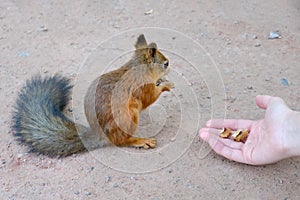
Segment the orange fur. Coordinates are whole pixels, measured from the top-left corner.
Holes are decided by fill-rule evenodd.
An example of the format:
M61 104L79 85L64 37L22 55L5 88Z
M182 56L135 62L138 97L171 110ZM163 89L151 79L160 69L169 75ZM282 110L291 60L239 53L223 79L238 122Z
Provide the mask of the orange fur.
M147 44L143 34L137 40L135 53L130 61L118 69L105 74L99 77L90 88L87 93L85 104L85 111L87 116L91 116L91 113L95 113L96 117L88 117L88 122L92 121L96 118L99 126L93 126L97 129L100 128L109 140L114 144L118 146L131 146L149 148L154 148L156 144L156 140L149 138L137 138L133 137L138 126L140 112L155 102L163 91L169 91L174 87L173 83L164 81L157 86L157 81L169 72L168 59L160 52L159 52L155 43ZM94 102L91 102L91 96L94 96ZM98 133L100 130L93 130ZM89 105L93 105L94 103L94 107Z

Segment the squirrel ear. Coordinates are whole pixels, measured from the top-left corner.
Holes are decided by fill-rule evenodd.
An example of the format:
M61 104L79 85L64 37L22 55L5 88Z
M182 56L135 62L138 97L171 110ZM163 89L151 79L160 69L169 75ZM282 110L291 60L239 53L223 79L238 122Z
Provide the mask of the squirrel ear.
M137 39L137 41L135 45L136 50L137 49L145 47L147 47L147 43L144 35L142 33Z
M157 50L157 45L154 43L152 43L148 45L149 50L148 51L151 58L154 58L155 56L155 54Z

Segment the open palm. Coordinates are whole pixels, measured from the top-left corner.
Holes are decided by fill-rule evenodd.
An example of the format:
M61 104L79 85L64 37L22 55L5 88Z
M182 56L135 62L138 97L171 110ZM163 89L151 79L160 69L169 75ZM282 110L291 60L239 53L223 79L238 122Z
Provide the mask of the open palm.
M256 101L257 105L261 108L266 109L265 118L257 121L236 119L227 119L223 120L217 119L208 121L205 128L202 128L199 132L201 138L208 142L215 152L231 160L254 165L258 165L272 163L285 158L289 156L286 141L284 138L286 120L291 111L286 105L283 100L277 97L265 96L257 96ZM219 138L219 130L224 127L231 128L232 130L243 129L251 130L245 143L237 142L227 139Z

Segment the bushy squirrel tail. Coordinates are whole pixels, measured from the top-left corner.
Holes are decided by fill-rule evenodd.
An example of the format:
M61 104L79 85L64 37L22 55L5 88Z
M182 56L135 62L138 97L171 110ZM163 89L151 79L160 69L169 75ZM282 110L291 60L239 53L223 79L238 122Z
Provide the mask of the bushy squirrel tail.
M15 108L13 114L13 122L12 127L14 131L14 134L20 142L25 144L30 147L31 151L47 155L51 157L57 157L66 156L86 150L79 135L78 135L75 123L66 117L63 113L63 111L69 101L72 87L70 80L59 75L56 75L43 78L38 75L27 81L25 86L20 92L16 102Z

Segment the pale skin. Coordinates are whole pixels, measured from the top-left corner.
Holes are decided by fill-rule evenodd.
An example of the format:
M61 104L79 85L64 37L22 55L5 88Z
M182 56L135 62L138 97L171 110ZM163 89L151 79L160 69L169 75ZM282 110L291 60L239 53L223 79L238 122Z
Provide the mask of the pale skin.
M225 120L215 119L208 121L205 128L202 128L199 132L200 137L210 145L216 153L234 161L252 165L261 165L273 163L283 159L295 156L300 156L300 112L291 110L281 98L264 95L260 95L256 97L256 103L260 108L265 109L265 118L258 120L226 119ZM230 139L219 138L220 131L224 126L233 130L242 129L248 129L250 132L245 143L240 142L236 142Z

